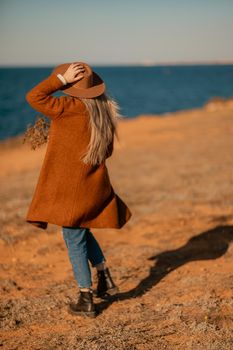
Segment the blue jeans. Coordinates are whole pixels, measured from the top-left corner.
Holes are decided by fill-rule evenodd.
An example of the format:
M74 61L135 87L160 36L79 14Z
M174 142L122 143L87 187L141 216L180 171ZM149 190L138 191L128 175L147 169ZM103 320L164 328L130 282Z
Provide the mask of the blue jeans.
M68 227L62 226L63 237L65 241L68 251L69 258L72 266L73 272L79 288L89 288L92 286L91 269L90 271L89 261L93 267L98 264L106 261L105 257L97 241L93 235L89 228L79 227Z

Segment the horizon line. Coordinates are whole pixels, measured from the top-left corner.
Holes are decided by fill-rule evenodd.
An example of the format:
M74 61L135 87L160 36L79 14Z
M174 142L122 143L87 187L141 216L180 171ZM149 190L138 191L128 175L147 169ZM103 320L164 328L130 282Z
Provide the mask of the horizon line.
M233 64L233 60L224 60L192 61L168 61L164 62L148 61L145 60L144 62L127 63L122 62L116 63L90 63L91 66L100 67L107 67L105 66L113 67L126 66L124 67L137 66L147 67L166 66L189 65L220 65ZM40 64L26 63L24 64L0 64L0 68L15 68L32 67L30 68L37 67L45 68L48 67L53 67L58 65L62 63L57 63L51 64L53 63Z

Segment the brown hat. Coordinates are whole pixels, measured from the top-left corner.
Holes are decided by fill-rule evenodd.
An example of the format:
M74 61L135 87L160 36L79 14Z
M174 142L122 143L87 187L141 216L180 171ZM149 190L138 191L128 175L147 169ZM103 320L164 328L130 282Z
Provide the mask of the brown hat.
M75 63L82 64L85 70L82 74L84 77L80 80L73 83L69 83L60 88L64 93L75 97L92 98L99 96L105 92L105 84L99 75L93 71L91 67L87 64L83 62L72 62ZM64 74L66 70L67 70L71 63L64 63L54 68L51 74Z

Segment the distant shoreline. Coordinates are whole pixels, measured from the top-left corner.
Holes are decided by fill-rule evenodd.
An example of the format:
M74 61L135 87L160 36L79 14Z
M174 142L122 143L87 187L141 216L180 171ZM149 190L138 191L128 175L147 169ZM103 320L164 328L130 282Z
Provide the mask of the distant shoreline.
M120 108L120 112L124 118L133 119L140 115L156 115L162 118L171 113L186 110L187 113L195 108L201 108L211 99L215 98L220 103L233 95L232 87L233 79L233 65L222 65L173 66L131 66L97 67L93 69L106 80L107 91L119 104ZM27 124L33 123L38 112L29 105L25 100L26 93L36 84L40 82L51 74L52 67L40 67L36 68L30 67L9 67L0 69L2 81L0 93L0 119L1 125L0 136L0 140L4 140L8 137L13 136L25 131ZM62 91L56 91L56 96L62 95Z
M164 113L160 114L142 114L136 115L132 118L125 118L121 119L118 123L134 123L132 122L137 121L148 119L155 119L155 118L159 119L172 118L181 115L187 115L185 116L192 115L198 113L208 113L225 110L233 110L233 96L229 98L224 98L216 96L208 101L200 108L184 109ZM0 139L0 144L1 148L5 148L17 146L22 144L24 133L23 131L22 133L2 139ZM26 127L25 130L26 132Z

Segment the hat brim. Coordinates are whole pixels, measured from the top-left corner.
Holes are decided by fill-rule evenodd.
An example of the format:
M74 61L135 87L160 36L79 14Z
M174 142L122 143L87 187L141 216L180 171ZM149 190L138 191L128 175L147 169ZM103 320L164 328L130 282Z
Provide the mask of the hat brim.
M89 88L85 88L85 89L72 86L72 84L68 84L63 86L61 89L63 92L69 95L76 97L90 98L97 97L101 95L105 92L105 85L101 78L94 72L93 73L93 80L94 86L93 86Z
M105 92L106 88L105 84L101 77L96 73L93 70L93 86L89 88L82 88L74 87L72 83L68 83L68 84L61 87L60 90L61 90L66 94L75 97L88 98L92 98L97 97L101 95ZM68 67L69 67L70 63L68 63L60 65L53 70L52 74L56 75L60 73L60 74L64 74Z

